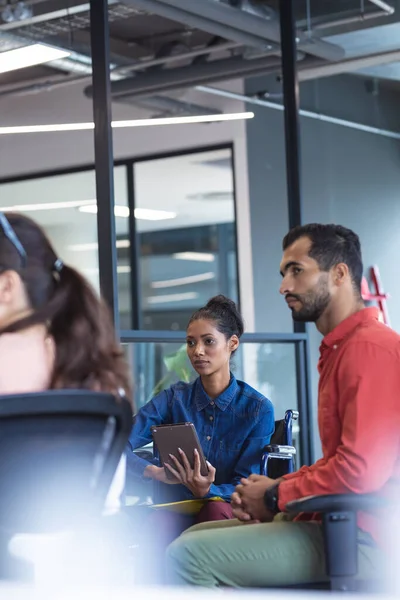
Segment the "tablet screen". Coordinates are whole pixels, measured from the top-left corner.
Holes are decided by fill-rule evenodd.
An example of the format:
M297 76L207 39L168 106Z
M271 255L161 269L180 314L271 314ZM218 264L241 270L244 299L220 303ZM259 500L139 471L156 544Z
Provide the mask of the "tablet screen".
M207 476L208 469L202 448L201 446L193 423L187 422L186 423L170 424L166 425L154 426L151 429L154 441L161 461L164 466L166 462L174 468L174 464L169 455L172 454L182 463L178 447L184 451L189 462L192 468L194 467L194 450L197 449L200 459L200 471L202 476ZM166 467L165 472L170 479L175 478Z

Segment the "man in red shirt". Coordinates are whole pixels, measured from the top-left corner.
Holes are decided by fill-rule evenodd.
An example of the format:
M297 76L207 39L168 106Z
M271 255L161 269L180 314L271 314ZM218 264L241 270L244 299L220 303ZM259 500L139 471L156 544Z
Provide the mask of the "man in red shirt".
M168 554L169 565L175 583L209 586L269 587L326 581L322 531L317 515L303 515L291 521L284 511L289 501L311 495L343 493L364 493L373 492L389 497L400 484L400 336L378 320L378 309L365 308L361 296L362 262L359 238L354 232L341 226L312 224L293 229L283 239L283 256L280 269L282 277L280 292L285 298L294 320L314 323L323 336L319 361L318 420L323 457L310 467L305 467L277 481L255 474L241 481L231 499L236 520L192 528L170 546ZM358 520L359 578L373 578L381 552L382 524L376 514L360 513Z

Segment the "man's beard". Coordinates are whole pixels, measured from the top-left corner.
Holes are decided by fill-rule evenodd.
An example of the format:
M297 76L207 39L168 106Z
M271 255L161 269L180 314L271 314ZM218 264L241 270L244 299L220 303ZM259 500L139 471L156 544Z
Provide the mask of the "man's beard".
M288 294L289 297L293 297L301 302L302 307L297 311L292 308L292 319L298 322L317 322L326 309L330 302L331 296L328 287L328 279L327 275L322 275L319 281L317 288L302 295L294 295Z

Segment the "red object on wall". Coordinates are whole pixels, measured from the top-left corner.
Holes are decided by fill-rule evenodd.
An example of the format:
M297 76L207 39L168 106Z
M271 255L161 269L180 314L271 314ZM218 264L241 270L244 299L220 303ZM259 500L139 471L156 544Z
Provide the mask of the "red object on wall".
M370 273L371 283L375 291L371 291L367 279L363 277L361 285L361 294L364 301L376 301L381 313L383 322L390 327L390 322L387 305L387 300L390 296L384 292L378 267L376 265L370 268Z

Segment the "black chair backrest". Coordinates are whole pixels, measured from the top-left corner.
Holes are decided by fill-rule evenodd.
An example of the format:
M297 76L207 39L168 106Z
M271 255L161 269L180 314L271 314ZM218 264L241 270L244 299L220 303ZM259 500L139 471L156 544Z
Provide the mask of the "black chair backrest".
M287 425L285 419L280 419L282 420L275 421L275 429L273 434L271 437L271 445L288 445L287 430ZM287 467L288 469L287 461L275 460L270 460L268 463L268 476L274 479L277 479L287 473Z
M275 428L274 432L271 437L271 441L270 444L277 445L288 445L287 431L287 427L285 419L280 419L282 420L275 421Z
M132 423L132 412L128 401L124 399L118 402L111 394L77 390L52 390L47 392L0 396L0 526L10 532L51 531L73 527L85 519L100 515L111 483L130 434Z

